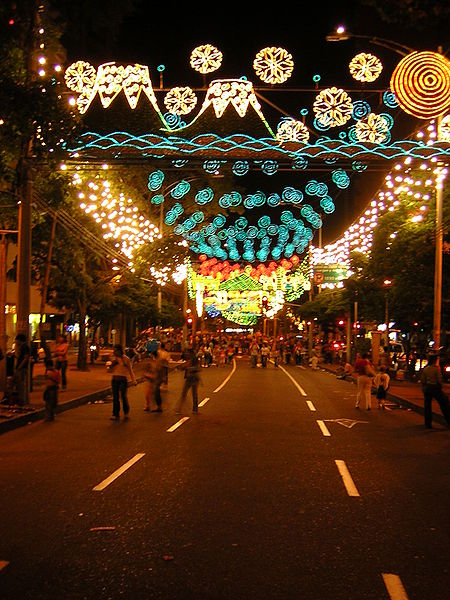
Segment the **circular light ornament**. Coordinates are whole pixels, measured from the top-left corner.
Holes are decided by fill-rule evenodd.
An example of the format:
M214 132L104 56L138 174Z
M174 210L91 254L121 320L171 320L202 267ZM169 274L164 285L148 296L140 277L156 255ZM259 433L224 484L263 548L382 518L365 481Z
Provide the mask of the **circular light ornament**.
M258 52L253 63L253 67L257 76L264 82L270 84L278 84L283 83L292 75L294 64L292 55L283 48L275 47L266 47Z
M379 115L371 113L364 119L357 122L355 126L355 137L360 142L368 142L380 144L380 143L389 142L390 138L390 132L391 124L387 118L383 115Z
M95 67L84 61L77 61L69 66L66 70L64 76L67 87L72 91L77 93L81 93L84 91L93 87L95 83L97 73Z
M372 82L376 80L382 72L383 66L380 60L374 55L367 53L360 53L353 58L349 65L349 69L350 73L355 80L363 82Z
M219 68L222 63L223 55L221 51L211 44L207 44L196 47L192 52L190 58L190 64L193 69L203 74L211 73Z
M185 86L187 87L176 87L171 89L164 98L164 104L169 112L179 116L189 114L195 107L197 103L197 98L191 87Z
M277 131L276 137L279 142L298 142L307 143L309 140L310 133L308 129L305 124L300 121L290 119L281 122L278 126Z
M334 87L323 89L316 98L313 107L317 122L323 127L335 127L344 125L352 116L353 106L352 100L344 90Z
M399 62L392 75L390 85L398 103L403 110L412 116L423 119L432 119L450 110L450 62L445 57L438 53L427 51L423 52L414 52L406 56Z

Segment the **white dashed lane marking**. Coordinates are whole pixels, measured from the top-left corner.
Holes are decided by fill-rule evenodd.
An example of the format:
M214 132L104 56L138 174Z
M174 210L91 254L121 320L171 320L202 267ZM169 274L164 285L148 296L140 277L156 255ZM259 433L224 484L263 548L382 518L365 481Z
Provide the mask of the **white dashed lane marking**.
M330 437L331 435L330 431L329 431L324 422L325 421L319 420L317 420L317 423L322 433L325 437Z
M343 460L334 460L341 476L348 494L350 496L355 497L359 497L360 495L354 483L346 464Z
M93 488L93 491L102 491L125 472L145 455L144 453L138 453L133 458L128 461L99 484Z
M167 432L173 432L180 427L183 423L187 421L191 417L183 417L171 427L168 430L167 428Z

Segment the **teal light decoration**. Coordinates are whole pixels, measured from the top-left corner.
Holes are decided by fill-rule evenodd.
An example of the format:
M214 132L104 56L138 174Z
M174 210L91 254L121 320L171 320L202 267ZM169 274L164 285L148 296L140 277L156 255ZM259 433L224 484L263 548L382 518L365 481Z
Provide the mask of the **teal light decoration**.
M313 79L313 82L316 83L320 82L321 78L322 77L318 74L315 74L312 79Z
M164 197L162 194L159 194L152 196L151 201L152 204L158 205L164 202Z
M240 216L240 217L236 219L235 224L235 228L238 230L245 230L248 225L248 221L244 216Z
M282 194L282 198L284 202L288 202L294 204L300 204L303 200L303 192L292 187L287 187L283 190Z
M197 211L193 213L192 218L196 224L198 224L204 221L204 213L201 211Z
M173 165L177 168L182 168L186 166L189 162L189 160L185 159L177 159L171 161Z
M180 199L183 197L190 191L191 187L189 182L184 180L180 182L171 190L170 195L175 199Z
M233 164L232 168L232 172L237 176L242 176L246 175L249 171L250 167L249 162L244 160L240 160L242 161L237 161Z
M318 182L315 180L310 180L305 187L305 191L308 195L322 197L326 196L328 192L328 188L326 184L322 182Z
M309 114L309 110L306 108L302 108L300 111L301 116L307 116Z
M265 160L262 164L261 169L265 174L270 176L276 174L278 171L279 166L277 162L278 161L270 160Z
M265 230L266 229L270 226L271 222L270 216L264 215L258 220L258 223L259 227Z
M219 199L218 203L221 208L228 209L239 206L242 202L242 197L237 191L232 191L231 193L225 194Z
M368 165L362 161L358 160L356 160L352 162L352 169L358 172L362 172L366 170Z
M345 189L349 187L350 183L350 179L346 172L342 169L337 169L332 172L332 180L336 185L339 189Z
M352 116L354 120L359 120L367 116L371 111L371 107L369 103L365 101L359 100L353 101L353 107Z
M226 222L226 218L224 215L220 214L213 219L213 226L218 229L223 227L224 226Z
M165 178L164 174L160 169L149 174L147 187L152 192L160 190Z
M254 226L250 226L247 230L247 239L253 239L257 237L258 233L258 228Z
M395 109L399 107L399 106L394 93L392 91L388 90L383 93L383 101L386 107L391 109Z
M272 208L277 206L280 204L281 200L280 196L278 194L274 193L273 193L269 195L267 199L267 205Z
M215 174L219 172L222 163L226 162L227 161L212 160L208 160L203 163L203 168L207 173L211 174Z
M298 157L293 161L292 165L292 169L295 170L305 170L308 166L308 160L304 157Z
M201 190L195 195L195 200L197 204L201 205L205 205L213 200L214 196L214 194L213 190L209 187Z
M168 126L172 129L177 129L185 126L185 124L182 120L181 116L173 113L167 112L169 113L165 113L163 117Z
M319 131L326 131L330 129L330 125L324 124L322 124L316 117L313 122L314 127Z
M158 64L157 71L161 73L162 72L164 72L165 68L166 68L164 64L160 64L159 66Z
M340 133L339 131L339 137L341 140L345 140L347 137L347 133L345 131L341 131Z

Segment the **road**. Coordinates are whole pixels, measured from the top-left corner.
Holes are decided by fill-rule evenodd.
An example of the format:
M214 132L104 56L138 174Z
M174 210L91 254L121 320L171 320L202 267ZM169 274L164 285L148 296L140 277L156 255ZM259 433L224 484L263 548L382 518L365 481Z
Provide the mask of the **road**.
M244 357L228 367L202 369L201 412L193 416L189 398L180 417L172 411L181 389L182 374L171 373L162 414L144 413L144 384L130 389L131 419L110 422L111 403L90 404L60 414L54 423L39 422L4 434L0 439L2 506L2 534L0 538L0 599L107 599L223 600L258 599L347 600L441 600L449 598L450 580L449 549L450 431L439 424L431 431L424 430L422 416L405 410L354 410L355 386L326 373L297 367L253 369Z

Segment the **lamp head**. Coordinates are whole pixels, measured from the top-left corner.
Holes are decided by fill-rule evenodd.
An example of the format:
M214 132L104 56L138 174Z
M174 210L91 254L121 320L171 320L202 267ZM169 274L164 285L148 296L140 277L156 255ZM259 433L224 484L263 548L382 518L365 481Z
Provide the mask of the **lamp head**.
M344 26L343 25L339 25L334 32L331 33L326 36L326 41L333 42L345 41L349 39L353 36L348 32L346 30Z

